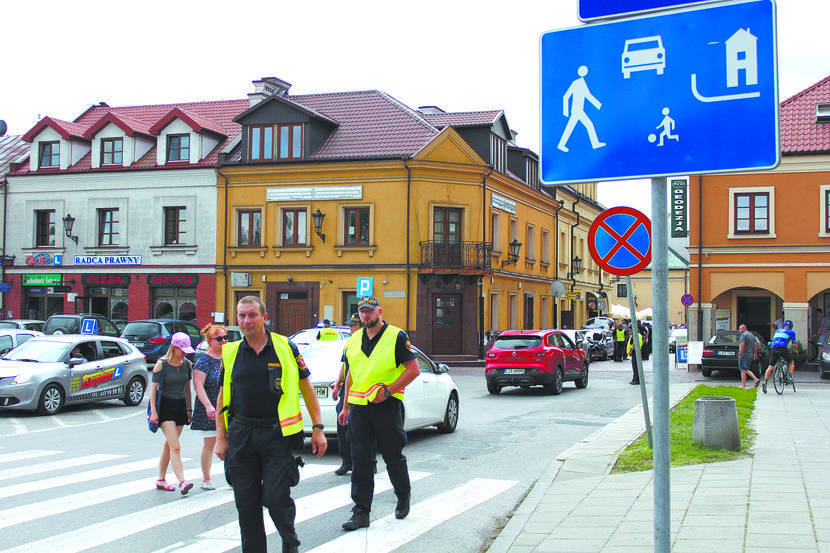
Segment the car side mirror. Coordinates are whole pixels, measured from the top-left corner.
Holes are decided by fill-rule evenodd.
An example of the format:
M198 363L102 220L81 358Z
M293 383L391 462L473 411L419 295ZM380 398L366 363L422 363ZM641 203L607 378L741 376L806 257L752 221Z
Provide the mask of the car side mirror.
M71 367L84 363L84 359L80 357L73 357L69 359L68 365Z
M444 363L440 363L437 365L438 373L446 373L450 370L448 365Z

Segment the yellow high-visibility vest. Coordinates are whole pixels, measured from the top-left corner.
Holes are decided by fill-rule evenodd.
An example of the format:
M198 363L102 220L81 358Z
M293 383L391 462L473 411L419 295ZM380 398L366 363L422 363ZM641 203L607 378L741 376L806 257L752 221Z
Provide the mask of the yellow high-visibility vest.
M329 327L322 327L319 332L319 336L318 341L332 341L337 340L339 336L336 330Z
M350 404L365 405L374 400L381 388L392 384L404 371L403 366L395 365L395 351L397 336L402 330L389 324L372 351L371 356L367 358L361 349L363 328L359 330L348 340L345 351L352 380L347 399ZM403 400L404 390L394 393L393 397Z
M283 392L278 403L277 416L284 437L303 431L303 423L299 400L299 370L294 355L287 338L275 333L269 333L273 345L283 369L281 384ZM242 341L226 344L222 349L222 361L224 369L223 394L223 405L229 408L232 400L233 371L237 355ZM220 415L224 417L225 428L228 428L228 408Z

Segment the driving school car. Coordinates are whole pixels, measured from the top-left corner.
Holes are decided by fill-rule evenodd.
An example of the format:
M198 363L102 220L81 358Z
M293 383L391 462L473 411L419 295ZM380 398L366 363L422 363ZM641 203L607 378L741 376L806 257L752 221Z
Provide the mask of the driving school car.
M104 400L117 399L132 407L141 403L148 384L148 375L144 356L125 340L99 335L56 335L32 338L0 358L0 409L34 410L43 415L54 415L66 404L76 404Z

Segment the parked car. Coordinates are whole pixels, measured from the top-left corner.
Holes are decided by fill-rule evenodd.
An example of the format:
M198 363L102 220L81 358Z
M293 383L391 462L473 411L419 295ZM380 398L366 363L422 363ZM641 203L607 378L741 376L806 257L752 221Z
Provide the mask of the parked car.
M612 331L614 328L615 322L613 318L605 316L599 316L587 319L586 323L582 328L586 328L598 326L602 326L605 330Z
M826 342L818 346L822 348L819 357L820 361L819 364L820 378L825 379L830 378L830 337L824 341Z
M560 331L569 337L571 341L575 344L577 348L582 349L585 353L585 359L590 363L591 359L589 351L589 345L585 339L586 330L582 329L560 329Z
M43 415L54 415L66 404L74 404L113 399L119 399L129 406L140 405L148 384L148 374L144 357L139 351L127 342L118 338L96 335L75 335L35 336L0 358L0 409L19 410L34 410ZM72 357L72 352L78 347L82 357Z
M444 364L437 364L417 348L412 346L420 367L420 374L405 390L403 403L404 411L404 429L408 432L416 429L435 426L440 433L451 433L456 429L459 413L459 392L456 384L448 372L449 368ZM337 429L336 414L336 402L332 397L332 392L340 371L345 341L320 341L307 347L303 353L303 358L310 371L312 381L321 408L324 433L329 437L335 437ZM306 434L310 434L311 419L301 395L301 406Z
M485 366L485 374L488 392L492 394L499 394L502 388L509 386L518 386L524 388L541 385L550 394L557 395L561 392L564 381L574 381L577 388L585 388L588 383L588 361L583 350L578 348L564 332L557 330L542 330L540 331L507 331L499 335L486 355Z
M42 331L45 321L41 320L25 319L9 319L5 320L0 320L0 330L15 329Z
M320 342L317 338L320 328L311 328L298 331L288 338L299 348L300 352L302 352L311 345ZM351 337L351 332L349 326L331 326L338 334L338 340L334 341L342 341L344 342Z
M201 340L200 329L194 324L188 321L172 319L147 319L128 322L121 333L121 337L128 341L140 351L145 357L148 365L153 365L168 352L173 333L182 332L189 335L192 347L196 348ZM194 353L185 356L192 361L196 360Z
M2 355L28 340L36 336L43 336L45 335L41 332L33 330L11 329L0 329L0 355Z
M702 352L702 375L709 378L714 370L722 371L729 370L738 371L739 350L741 333L737 331L720 331L711 337ZM768 365L770 350L766 341L756 332L750 331L754 336L758 345L758 351L759 359L750 365L750 369L758 376Z
M591 360L606 360L613 357L614 353L614 334L599 322L583 328L585 335L585 340L588 344L589 356Z
M684 328L676 328L671 330L668 340L670 354L676 352L677 339L680 337L686 339L688 334L688 330Z
M228 342L238 341L242 339L242 335L238 326L226 326ZM209 348L207 341L201 340L195 349L194 360L198 360Z
M119 337L120 333L112 321L100 314L86 313L78 314L56 314L49 317L44 325L42 332L47 335L60 334L95 334L115 337ZM95 328L95 332L87 332L87 330Z

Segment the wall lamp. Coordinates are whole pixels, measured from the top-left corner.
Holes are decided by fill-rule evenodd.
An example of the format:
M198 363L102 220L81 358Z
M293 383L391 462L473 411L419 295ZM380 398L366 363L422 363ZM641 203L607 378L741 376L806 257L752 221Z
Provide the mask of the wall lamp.
M519 256L519 250L522 245L515 237L514 240L509 244L509 248L508 255L506 260L502 261L502 268L508 265L517 263Z
M572 260L571 268L572 272L568 273L567 278L575 280L576 275L580 274L581 270L581 264L582 260L576 255Z
M321 233L323 221L325 217L325 214L321 212L319 208L312 215L313 223L315 228L315 232L325 243L325 234Z
M72 240L77 244L78 242L78 237L72 234L73 227L76 219L69 213L62 219L66 236Z

